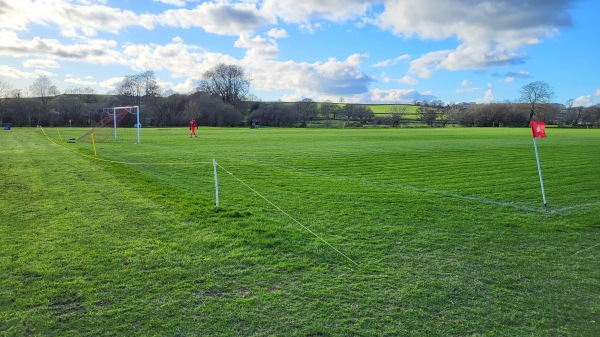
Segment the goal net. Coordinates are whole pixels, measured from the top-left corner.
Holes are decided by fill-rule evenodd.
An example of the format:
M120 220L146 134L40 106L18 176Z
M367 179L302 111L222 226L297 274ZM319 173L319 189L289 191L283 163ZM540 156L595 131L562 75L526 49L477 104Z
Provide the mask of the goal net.
M104 108L101 119L97 121L95 126L85 134L79 138L79 141L90 141L93 135L95 143L109 140L131 142L140 142L140 131L141 125L139 121L139 106L127 106L125 107L120 107Z

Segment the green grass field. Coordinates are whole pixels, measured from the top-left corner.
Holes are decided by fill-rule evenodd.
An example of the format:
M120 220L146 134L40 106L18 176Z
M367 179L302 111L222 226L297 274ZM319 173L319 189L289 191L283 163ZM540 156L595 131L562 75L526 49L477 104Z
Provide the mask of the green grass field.
M549 208L544 210L530 129L489 128L383 129L281 129L199 128L199 138L189 139L187 129L142 129L141 144L109 141L96 144L97 157L90 142L67 143L66 139L81 136L86 129L18 128L0 133L0 335L5 336L439 336L600 336L600 130L547 129L548 138L537 139ZM217 163L220 207L216 208L213 158Z
M384 115L391 115L398 107L405 117L406 118L413 118L418 116L417 111L418 113L419 106L414 105L396 104L370 104L372 105L367 105L375 114L379 116Z

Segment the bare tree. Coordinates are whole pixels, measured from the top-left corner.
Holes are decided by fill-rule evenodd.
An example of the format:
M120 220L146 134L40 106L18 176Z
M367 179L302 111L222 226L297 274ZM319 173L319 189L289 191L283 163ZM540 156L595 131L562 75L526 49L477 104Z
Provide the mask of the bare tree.
M144 72L137 75L136 76L138 79L144 99L144 104L147 104L159 96L160 92L160 88L156 80L155 74L153 70L148 70Z
M133 75L126 75L120 83L119 83L115 89L114 94L120 96L123 104L134 105L138 105L142 104L142 98L144 98L144 104L151 103L151 100L159 96L160 88L158 85L153 71L149 70L147 71Z
M30 94L34 97L39 98L42 103L42 109L41 113L48 114L48 102L51 96L55 96L59 94L59 90L57 88L46 75L41 75L30 85ZM38 116L38 125L40 122L42 116Z
M3 117L5 113L6 107L6 102L10 95L12 90L11 86L6 82L2 79L0 77L0 126L3 122Z
M294 107L298 113L301 118L301 126L306 128L307 121L315 119L318 113L318 106L316 102L309 98L305 98L300 101L295 103Z
M527 103L530 109L529 114L529 121L531 121L536 113L536 109L539 104L550 103L550 100L554 97L554 92L551 86L547 83L543 81L535 81L537 82L532 82L522 87L521 92L520 90L521 95L518 102Z
M219 64L203 74L203 79L200 83L200 89L210 94L216 95L220 97L224 103L230 104L236 106L242 101L244 100L249 91L250 81L242 67L235 65Z

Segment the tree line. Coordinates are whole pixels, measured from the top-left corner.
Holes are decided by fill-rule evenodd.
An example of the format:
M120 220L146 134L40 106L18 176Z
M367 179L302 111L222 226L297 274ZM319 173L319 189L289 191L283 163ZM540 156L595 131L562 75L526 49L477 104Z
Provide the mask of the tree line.
M369 125L390 126L416 126L443 127L449 125L457 125L475 127L492 127L501 126L516 127L527 126L530 120L535 119L563 126L600 126L600 105L589 107L574 107L572 99L564 105L550 103L553 94L551 88L544 82L534 82L522 87L520 98L514 103L472 104L445 104L440 101L413 103L418 105L417 112L408 113L409 105L391 104L385 114L375 114L367 104L344 104L341 97L339 103L329 102L316 102L309 98L296 102L262 102L249 93L250 81L243 68L233 65L219 64L203 74L193 93L185 94L161 91L153 71L124 76L123 80L111 91L106 94L99 94L89 87L71 87L60 93L50 79L44 75L35 80L26 93L15 89L0 79L0 125L9 124L16 126L71 126L93 127L102 117L104 108L122 106L139 105L141 112L140 121L144 127L184 126L194 117L201 126L249 126L253 122L263 126L292 127L304 127L315 125L330 127L360 127Z

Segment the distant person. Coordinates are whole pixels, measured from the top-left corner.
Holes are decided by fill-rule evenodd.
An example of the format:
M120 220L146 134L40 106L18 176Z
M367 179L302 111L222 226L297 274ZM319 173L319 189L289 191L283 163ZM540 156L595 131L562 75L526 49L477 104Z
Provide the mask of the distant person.
M195 130L197 127L197 123L194 118L190 122L190 138L192 138L192 136L198 137Z

